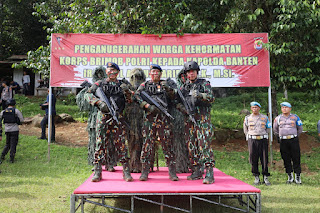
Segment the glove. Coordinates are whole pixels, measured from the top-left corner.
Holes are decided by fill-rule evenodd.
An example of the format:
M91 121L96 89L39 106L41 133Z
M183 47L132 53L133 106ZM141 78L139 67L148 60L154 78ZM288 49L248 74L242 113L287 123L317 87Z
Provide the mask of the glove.
M206 93L201 93L197 90L191 90L190 92L192 97L193 96L195 98L202 99L206 99Z
M176 105L176 108L181 112L185 114L187 114L188 113L186 109L183 104L179 103Z
M168 91L170 90L170 88L167 81L161 81L160 83L165 90Z
M158 113L159 111L159 110L156 106L152 105L151 105L147 108L150 113Z
M98 101L97 105L100 111L104 113L108 113L109 111L108 107L107 107L106 103L105 103L102 101Z
M123 83L120 85L120 86L122 90L126 92L127 90L128 92L129 88L127 84Z

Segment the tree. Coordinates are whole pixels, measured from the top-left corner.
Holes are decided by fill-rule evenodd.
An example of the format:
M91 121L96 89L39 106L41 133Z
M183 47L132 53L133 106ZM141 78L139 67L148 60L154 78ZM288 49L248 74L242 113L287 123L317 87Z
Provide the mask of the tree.
M39 47L39 45L46 43L46 33L43 29L43 25L38 21L37 17L32 15L33 9L33 3L38 1L36 0L13 1L5 0L0 0L0 54L0 59L4 59L14 54L24 54L30 50L34 50Z

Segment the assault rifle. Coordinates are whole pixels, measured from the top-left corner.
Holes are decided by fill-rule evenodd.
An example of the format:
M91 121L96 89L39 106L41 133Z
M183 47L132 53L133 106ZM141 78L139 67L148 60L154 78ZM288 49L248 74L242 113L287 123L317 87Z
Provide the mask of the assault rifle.
M181 100L183 105L184 106L191 121L195 124L196 124L196 122L193 116L193 115L192 111L193 113L192 107L191 107L189 102L186 100L181 91L180 88L178 88L177 84L170 78L168 78L167 81L169 86L173 88L174 89L176 89Z
M100 100L104 102L107 106L112 117L117 123L118 125L119 123L119 121L116 114L117 112L115 111L117 110L112 107L110 102L107 97L103 91L99 86L96 91L95 95L100 98Z
M113 97L110 97L110 99L113 109L117 112L119 109L118 105L116 103ZM122 122L126 125L129 130L131 130L131 128L129 124L124 120L120 121Z
M91 82L90 84L86 79L84 82L79 85L83 88L88 87L88 88L92 86Z
M166 109L165 106L168 106L165 104L164 106L160 104L146 92L145 91L141 91L141 95L142 99L150 104L152 104L156 106L160 111L170 118L174 120L174 117L171 116ZM161 99L161 102L159 103L164 103ZM160 99L158 98L157 98L158 100Z

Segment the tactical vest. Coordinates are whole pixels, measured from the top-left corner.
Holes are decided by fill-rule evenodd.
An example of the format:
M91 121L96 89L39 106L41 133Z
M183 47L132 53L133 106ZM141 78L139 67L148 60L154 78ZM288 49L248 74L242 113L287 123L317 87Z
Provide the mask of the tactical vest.
M201 93L205 93L205 87L202 85L207 81L204 79L197 79L195 83L186 83L182 86L181 91L183 95L189 103L192 103L192 98L190 94L191 89L192 90L196 90L200 92ZM211 104L207 102L202 101L198 99L196 99L195 102L195 106L210 107L211 107Z
M114 100L119 109L117 111L120 113L122 113L125 107L125 97L122 90L120 86L122 84L122 80L117 81L119 82L108 82L104 81L100 86L101 86L103 91L109 100L111 96Z
M158 100L157 102L167 109L168 109L168 101L167 94L165 90L160 83L154 83L150 81L147 81L145 84L145 90L150 96L156 100L158 99L162 100L159 102ZM157 97L159 98L156 98Z
M19 125L21 124L20 121L20 120L17 116L15 112L15 108L8 108L4 110L3 114L2 118L3 116L4 123L15 123Z

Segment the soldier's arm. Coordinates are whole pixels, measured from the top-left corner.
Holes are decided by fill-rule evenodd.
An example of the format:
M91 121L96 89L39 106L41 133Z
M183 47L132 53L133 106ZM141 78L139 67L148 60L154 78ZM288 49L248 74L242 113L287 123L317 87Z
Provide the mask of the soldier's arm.
M142 109L146 108L146 106L148 103L142 99L141 94L140 96L142 90L143 91L145 88L145 83L142 83L138 88L134 95L134 100L139 104Z
M204 101L211 103L213 103L215 99L213 93L211 86L209 81L205 81L203 87L204 85L204 93L200 93L201 95L201 100Z
M98 97L95 96L95 93L97 89L100 85L101 81L98 81L92 85L85 93L84 96L85 100L93 106L98 105L96 104L100 101Z
M248 132L248 128L244 119L243 127L243 131L246 136Z

